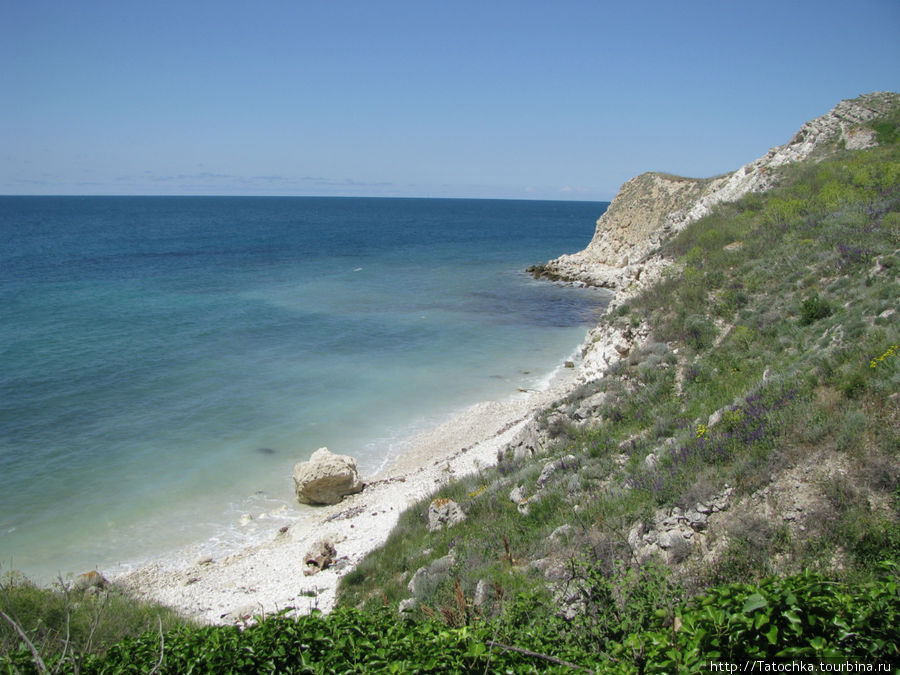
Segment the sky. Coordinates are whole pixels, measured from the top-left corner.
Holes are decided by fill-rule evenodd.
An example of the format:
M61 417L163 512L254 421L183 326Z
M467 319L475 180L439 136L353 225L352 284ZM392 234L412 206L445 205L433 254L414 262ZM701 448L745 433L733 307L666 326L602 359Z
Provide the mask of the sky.
M295 195L610 200L624 181L649 169L702 178L731 171L789 140L803 122L825 113L841 100L874 91L900 91L900 0L608 1L466 0L217 0L213 2L104 0L0 0L0 194L167 195Z

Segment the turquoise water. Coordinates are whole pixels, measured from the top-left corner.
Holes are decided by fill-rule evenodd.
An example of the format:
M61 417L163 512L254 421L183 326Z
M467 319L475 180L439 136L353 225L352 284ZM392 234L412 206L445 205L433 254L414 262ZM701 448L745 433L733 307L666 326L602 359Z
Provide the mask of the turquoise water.
M242 513L277 512L268 524L297 515L290 470L320 446L356 456L364 474L376 470L395 452L399 440L471 403L508 396L520 388L533 387L575 349L606 297L598 292L535 282L522 271L527 265L584 248L606 203L469 200L294 198L0 198L0 563L39 578L134 563L198 540L227 549L270 534L258 518L252 528L238 524Z

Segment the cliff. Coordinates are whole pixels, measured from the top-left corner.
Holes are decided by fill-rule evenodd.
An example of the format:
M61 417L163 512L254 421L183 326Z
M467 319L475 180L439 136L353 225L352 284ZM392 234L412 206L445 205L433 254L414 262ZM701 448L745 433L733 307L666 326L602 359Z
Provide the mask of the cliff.
M771 149L767 154L726 175L705 179L687 178L653 172L644 173L626 182L603 215L598 220L594 236L588 246L578 253L566 255L529 269L537 277L611 288L624 288L641 279L647 268L651 253L663 242L712 211L717 204L736 200L751 192L762 192L775 185L775 168L810 158L823 158L837 148L863 149L875 143L875 132L861 125L885 114L900 102L900 93L878 92L843 101L826 114L804 124L788 143Z

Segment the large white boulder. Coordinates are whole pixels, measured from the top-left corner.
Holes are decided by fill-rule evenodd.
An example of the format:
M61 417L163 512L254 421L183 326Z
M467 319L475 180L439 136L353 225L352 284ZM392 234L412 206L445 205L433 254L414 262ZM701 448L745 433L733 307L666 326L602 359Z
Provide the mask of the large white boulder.
M331 453L327 448L320 448L305 462L301 462L295 465L293 475L298 501L307 504L336 504L346 495L360 492L364 488L359 476L355 459L349 456Z

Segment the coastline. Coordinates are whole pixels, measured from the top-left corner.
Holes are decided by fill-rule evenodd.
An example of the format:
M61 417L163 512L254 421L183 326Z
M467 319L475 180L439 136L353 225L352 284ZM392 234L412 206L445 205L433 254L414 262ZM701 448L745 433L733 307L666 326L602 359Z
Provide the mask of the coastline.
M572 369L561 369L543 390L472 406L450 420L409 440L406 449L382 472L367 478L364 491L297 521L271 541L216 560L207 559L176 567L173 560L158 560L114 579L141 597L172 606L185 614L212 623L232 623L292 607L297 613L332 610L339 578L385 541L403 510L449 480L497 463L497 452L515 440L539 411L568 394L581 383L601 377L611 365L625 356L651 332L646 323L621 329L599 322L585 336ZM874 109L855 100L842 102L829 113L807 123L791 141L738 170L715 179L698 181L652 173L636 177L627 183L598 221L593 241L581 253L559 257L533 271L539 276L616 290L604 313L608 314L662 277L670 263L661 257L656 246L708 212L716 204L770 188L773 168L804 159L840 137L851 148L867 147L872 137L858 134L858 125L878 115ZM336 549L336 564L310 577L302 576L303 556L318 539L329 539ZM882 105L872 95L863 103Z
M670 263L654 252L631 265L603 265L602 284L590 275L598 265L574 259L557 280L562 283L605 287L612 297L571 358L574 368L559 367L548 378L544 388L472 405L437 426L407 439L401 452L384 469L364 478L365 490L331 506L317 507L275 533L267 543L250 546L216 560L199 550L183 550L110 577L139 598L167 605L190 617L211 624L232 624L290 609L295 615L317 610L328 613L335 607L337 583L369 553L384 544L398 520L400 513L448 481L496 464L500 451L532 435L536 415L584 383L600 377L649 335L649 325L619 330L600 319L661 278ZM335 547L334 564L312 576L303 576L303 558L318 540L327 540ZM597 230L603 232L601 216Z
M217 560L204 555L198 544L133 568L110 576L113 581L143 599L159 602L206 623L221 624L240 622L254 615L267 615L289 608L300 615L316 609L327 612L334 607L339 579L387 539L401 512L448 481L496 464L499 452L513 441L542 409L566 395L596 368L586 354L594 352L593 327L576 353L574 368L559 367L549 375L542 389L516 393L505 399L477 403L455 414L446 421L404 440L401 450L382 470L363 478L366 485L362 492L347 496L338 504L308 509L290 525L274 531L269 541L242 549ZM336 550L335 564L313 576L303 576L303 557L316 541L323 539L332 542Z
M499 452L533 434L536 415L584 383L600 377L650 333L646 324L623 333L599 320L661 277L670 264L656 254L642 261L639 278L633 278L631 267L615 269L616 283L610 287L610 300L570 358L574 367L566 368L562 362L546 377L543 388L517 393L501 400L485 401L469 406L438 425L406 439L401 450L384 469L363 478L365 489L331 506L315 507L290 525L275 532L270 540L215 559L202 552L201 544L146 563L128 571L110 575L110 579L140 599L161 603L197 620L211 624L239 624L288 609L297 616L317 610L328 613L335 607L339 578L352 571L367 554L384 544L402 512L453 478L465 476L496 464ZM334 564L312 576L303 576L303 558L318 540L329 540L335 548ZM576 279L562 283L580 283Z
M142 598L167 604L190 616L211 623L233 623L290 608L300 614L316 609L326 612L334 607L338 580L387 539L401 512L448 480L496 464L498 451L518 440L538 412L570 393L579 384L598 378L648 336L651 329L645 323L623 330L599 321L587 331L572 369L562 369L545 389L499 401L476 404L446 422L409 440L404 451L384 470L366 478L366 490L299 520L271 541L216 560L206 559L178 567L165 558L114 578ZM535 275L569 283L603 287L616 292L604 310L607 315L662 277L670 265L652 245L669 238L721 201L730 201L752 191L764 191L769 185L771 168L809 156L818 146L844 134L843 119L865 120L873 115L845 101L829 114L804 125L805 132L737 171L709 181L687 181L697 188L684 191L685 180L647 173L627 183L598 221L593 241L580 253L560 257L534 270ZM303 557L318 539L329 539L336 549L335 565L309 577L302 576ZM629 237L635 221L651 224Z
M896 588L897 463L884 448L900 437L886 422L897 417L897 363L888 359L900 342L890 302L898 253L889 230L900 200L882 187L900 146L844 153L842 146L789 172L770 194L727 205L661 248L608 263L568 255L551 262L576 277L553 280L578 286L606 281L613 292L555 341L530 328L558 315L550 302L498 339L473 339L452 352L440 331L423 337L429 350L409 368L373 368L395 376L364 413L336 415L353 398L345 388L323 403L315 420L338 419L317 436L297 435L299 448L328 444L358 457L360 474L344 489L365 490L331 506L311 507L287 498L289 456L271 457L266 475L283 483L277 499L258 489L240 503L238 522L209 538L174 539L178 530L203 524L203 509L184 509L179 517L157 518L157 536L172 545L153 549L152 536L131 538L154 556L121 565L106 579L95 570L43 590L18 574L9 575L7 661L36 667L156 670L289 669L309 663L326 670L439 668L517 670L548 668L547 662L577 669L660 662L699 663L719 657L718 644L702 644L710 601L739 617L790 594L791 611L811 613L826 603L856 622L844 631L810 630L798 637L759 629L749 637L772 654L813 647L891 660L893 623L872 621L873 613L900 613ZM232 480L206 480L188 495L236 494L236 479L250 473L243 465L220 473ZM842 255L836 271L833 242L852 240L865 227L867 255ZM648 173L625 202L645 202L644 187L662 190L669 181ZM335 350L339 365L365 382L363 363ZM543 349L548 356L532 366L520 346ZM595 238L602 246L615 222L600 221ZM794 257L772 255L797 241L806 242ZM351 447L339 438L352 429L364 440ZM385 434L361 423L371 417L385 422ZM812 223L821 229L820 240L803 239ZM679 635L681 615L698 630ZM793 206L781 223L772 220L785 203ZM896 106L890 123L895 141L900 132ZM825 198L849 190L853 194L840 204ZM629 598L659 600L630 608ZM487 357L466 370L470 358L483 352ZM422 404L441 412L416 415ZM338 480L339 468L317 475ZM506 307L502 290L490 297ZM655 650L630 654L641 643ZM821 370L837 358L842 368Z

